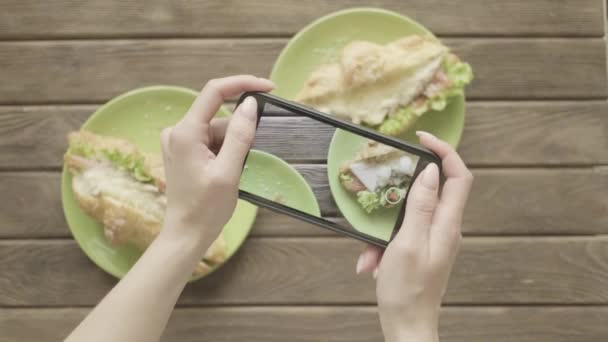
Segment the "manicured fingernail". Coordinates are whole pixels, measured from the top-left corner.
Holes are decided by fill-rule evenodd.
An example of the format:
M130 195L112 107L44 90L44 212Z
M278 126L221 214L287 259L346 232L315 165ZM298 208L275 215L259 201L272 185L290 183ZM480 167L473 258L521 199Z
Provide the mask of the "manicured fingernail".
M376 279L377 279L378 274L379 270L378 267L376 267L373 272L373 278Z
M259 77L257 78L265 83L267 83L267 85L273 88L275 87L274 83L270 80L265 78Z
M257 120L256 119L257 113L256 114L257 109L257 105L256 101L253 97L249 96L243 102L239 107L239 113L244 116L253 121Z
M362 270L365 260L365 254L361 254L358 259L356 267L356 274L360 274Z
M439 180L438 168L435 163L429 163L423 171L421 175L421 181L422 185L428 189L433 191L437 189Z
M435 136L427 132L423 131L416 131L416 135L420 138L426 137L427 138L434 139L435 137Z

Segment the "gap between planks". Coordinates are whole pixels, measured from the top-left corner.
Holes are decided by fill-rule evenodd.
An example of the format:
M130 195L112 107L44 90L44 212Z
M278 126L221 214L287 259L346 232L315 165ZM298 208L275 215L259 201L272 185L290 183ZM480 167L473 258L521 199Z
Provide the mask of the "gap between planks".
M295 34L285 35L274 35L270 34L245 36L235 35L220 36L208 35L174 35L151 35L153 36L139 35L109 36L100 35L98 36L70 36L51 38L28 37L20 38L0 38L0 44L5 43L36 43L59 42L106 42L111 41L115 42L126 41L191 41L202 40L211 41L234 40L261 41L285 41L289 40L295 36ZM556 41L571 40L592 40L603 39L607 35L585 35L581 36L573 35L523 35L518 34L508 35L443 34L436 36L441 39L497 40L495 41L506 40L522 41L533 40Z
M377 304L344 303L338 304L334 303L322 304L315 303L313 304L298 303L294 304L285 303L264 305L259 303L253 304L233 304L229 303L220 305L216 304L176 304L175 309L184 311L201 309L218 310L230 309L245 310L262 310L283 309L288 308L309 310L329 308L336 309L377 309ZM537 309L582 308L608 308L608 304L588 303L577 304L573 303L555 304L514 303L500 304L458 304L448 303L441 306L442 309L482 309L493 310L505 308L518 308L522 309L531 308ZM53 305L46 306L26 305L0 305L0 310L22 311L33 310L31 309L53 311L63 309L92 309L96 305L69 305L65 306Z

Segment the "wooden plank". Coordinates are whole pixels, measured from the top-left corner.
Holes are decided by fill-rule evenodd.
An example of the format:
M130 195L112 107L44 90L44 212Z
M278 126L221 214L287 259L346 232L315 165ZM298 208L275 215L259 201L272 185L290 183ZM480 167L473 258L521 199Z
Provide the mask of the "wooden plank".
M451 304L575 304L608 303L608 239L604 237L568 238L465 238L460 254L455 266L445 301ZM357 257L363 247L361 243L345 238L251 238L228 264L202 281L187 286L179 302L187 305L210 304L216 305L293 304L322 305L329 304L370 304L375 302L375 290L372 276L357 276L354 270ZM115 284L115 280L92 264L74 242L69 240L0 241L0 258L3 262L3 271L0 280L0 305L17 306L71 306L94 305Z
M61 201L60 188L60 175L56 173L22 173L0 174L0 193L4 196L3 203L0 207L0 237L49 237L68 236L67 224L64 218Z
M254 226L251 232L251 236L268 237L279 237L324 236L337 236L337 234L329 230L321 228L315 225L306 223L297 219L285 215L277 214L265 209L260 209ZM330 220L346 225L345 219L341 217L334 217Z
M44 4L33 0L7 0L0 15L0 38L11 38L110 37L141 36L145 37L190 36L234 36L289 35L321 16L343 8L370 6L369 2L358 0L331 2L318 0L305 2L293 0L286 1L236 2L217 4L205 2L156 2L134 1L122 2L117 0L81 2L76 6L71 2L64 0ZM419 21L437 34L444 35L480 35L601 36L603 32L603 6L601 0L555 1L550 0L489 2L482 0L464 0L444 2L419 0L404 2L396 0L374 0L373 5L406 14Z
M470 235L573 234L606 234L608 226L608 199L604 194L608 192L608 171L604 168L589 169L559 169L473 170L476 178L464 218L463 233ZM0 193L4 194L4 205L0 206L0 238L63 237L69 236L63 216L59 188L60 179L58 173L1 173L0 178ZM323 235L327 233L306 224L274 214L262 213L253 233L262 236L280 236ZM335 216L338 212L326 184L315 182L312 187L319 197L320 206L326 216ZM326 171L323 165L309 165L303 174L310 179L322 179Z
M506 102L492 103L474 103L467 103L466 125L459 151L468 164L483 165L507 164L536 165L608 164L608 102L543 102L521 103Z
M63 164L63 155L67 147L67 135L69 131L77 130L94 111L94 106L12 106L8 107L0 107L0 164L2 168L25 168L38 167L42 168L59 167Z
M583 102L470 102L467 107L466 124L460 151L467 163L477 166L498 165L564 165L599 164L608 162L608 103L596 101ZM292 116L264 117L259 125L255 148L272 153L287 160L325 160L334 131L333 127L305 118ZM495 137L509 137L509 144ZM277 111L273 113L287 115L289 113Z
M580 102L470 102L467 106L466 125L459 151L468 164L477 166L550 165L587 165L608 164L608 103L596 101ZM4 168L43 168L60 167L66 144L65 137L69 131L78 129L91 113L96 109L96 105L63 105L59 106L0 106L0 165ZM321 123L306 131L306 139L296 140L291 136L299 131L292 130L299 120L292 117L268 117L269 128L283 133L273 135L268 139L257 138L260 148L288 160L321 160L326 158L328 146L331 136ZM495 137L509 137L509 144ZM304 148L298 141L307 141Z
M467 94L472 98L484 99L488 98L517 99L551 98L560 100L566 98L605 98L607 93L606 83L606 54L604 42L599 40L571 40L555 39L548 40L514 39L488 40L458 39L447 41L452 48L474 67L475 79ZM603 70L603 73L592 75L593 71ZM576 90L566 89L571 86L582 88ZM560 56L552 60L546 56Z
M0 63L3 67L3 77L12 81L0 83L0 103L87 103L103 101L129 89L152 84L176 84L198 89L209 79L231 74L250 73L263 76L269 74L273 62L287 40L281 39L227 39L199 40L186 39L182 40L129 40L0 42ZM600 39L448 39L444 41L474 66L476 78L468 93L471 99L526 99L549 98L555 99L574 98L582 99L606 97L606 55L604 41Z
M513 170L474 170L475 181L464 217L463 230L467 232L480 230L487 234L566 234L607 233L608 219L605 214L608 210L608 199L605 195L608 191L608 171L603 168L590 169L546 170L539 169Z
M198 342L202 339L221 342L244 340L269 342L278 341L381 341L382 335L375 307L354 306L350 307L256 307L178 308L173 312L162 341ZM440 322L440 341L453 342L484 342L490 340L496 342L565 342L602 341L608 339L608 329L604 321L608 311L607 307L447 307L442 310ZM43 340L61 341L88 314L89 308L67 308L63 309L0 309L0 329L3 333L2 342L37 342Z

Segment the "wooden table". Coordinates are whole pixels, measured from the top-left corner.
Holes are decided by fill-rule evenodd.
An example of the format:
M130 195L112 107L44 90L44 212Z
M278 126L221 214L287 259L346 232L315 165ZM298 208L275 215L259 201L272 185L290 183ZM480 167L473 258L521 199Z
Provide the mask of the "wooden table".
M0 11L0 331L0 341L49 341L62 339L116 282L87 259L72 239L64 221L59 193L59 174L66 133L77 128L103 101L134 87L163 83L199 88L210 78L239 73L268 74L273 61L290 36L314 18L344 7L373 4L404 13L425 24L474 67L476 80L468 92L467 122L460 151L477 178L464 221L465 242L452 276L440 325L443 341L608 341L608 249L608 213L608 117L604 0L462 0L294 1L162 1L126 0L71 1L3 0ZM354 275L355 261L362 245L278 215L262 212L245 247L219 272L186 288L168 328L164 341L368 341L381 340L372 279Z

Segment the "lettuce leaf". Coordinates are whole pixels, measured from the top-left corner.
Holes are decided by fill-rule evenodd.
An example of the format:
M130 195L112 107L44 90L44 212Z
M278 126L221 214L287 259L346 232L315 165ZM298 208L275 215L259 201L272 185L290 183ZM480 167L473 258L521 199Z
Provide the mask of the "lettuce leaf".
M357 200L362 207L368 214L382 207L381 201L379 197L375 192L367 191L359 191L357 194Z
M378 127L378 131L383 134L391 136L395 136L400 134L406 129L414 124L419 117L416 113L411 105L410 106L402 107L397 110L392 116L388 118Z
M456 88L462 88L468 84L473 80L473 74L471 66L467 63L459 61L454 61L450 62L447 58L444 64L444 70L446 74L450 80L452 85L448 90Z
M450 81L450 87L443 90L431 98L427 98L424 103L415 105L411 104L399 108L376 129L381 133L392 136L399 135L414 125L418 118L430 110L441 111L445 109L448 104L450 98L463 94L463 88L473 80L473 74L471 66L467 63L461 61L454 55L450 55L446 57L442 66L443 70Z
M102 150L103 154L110 163L115 167L121 170L129 172L135 179L141 182L148 182L152 181L152 177L145 171L145 161L143 156L137 154L133 155L126 155L122 153L117 149L115 150Z
M75 142L69 145L67 153L70 154L74 155L81 156L88 159L95 159L96 157L96 151L90 146L86 144L78 142Z
M110 150L104 149L98 152L94 147L82 142L73 142L69 145L67 153L93 160L106 160L112 164L115 167L128 173L138 181L145 183L151 182L154 179L146 172L144 155L136 154L126 155L116 149L114 150Z
M353 180L350 174L341 172L339 175L340 180L344 182L349 182Z

